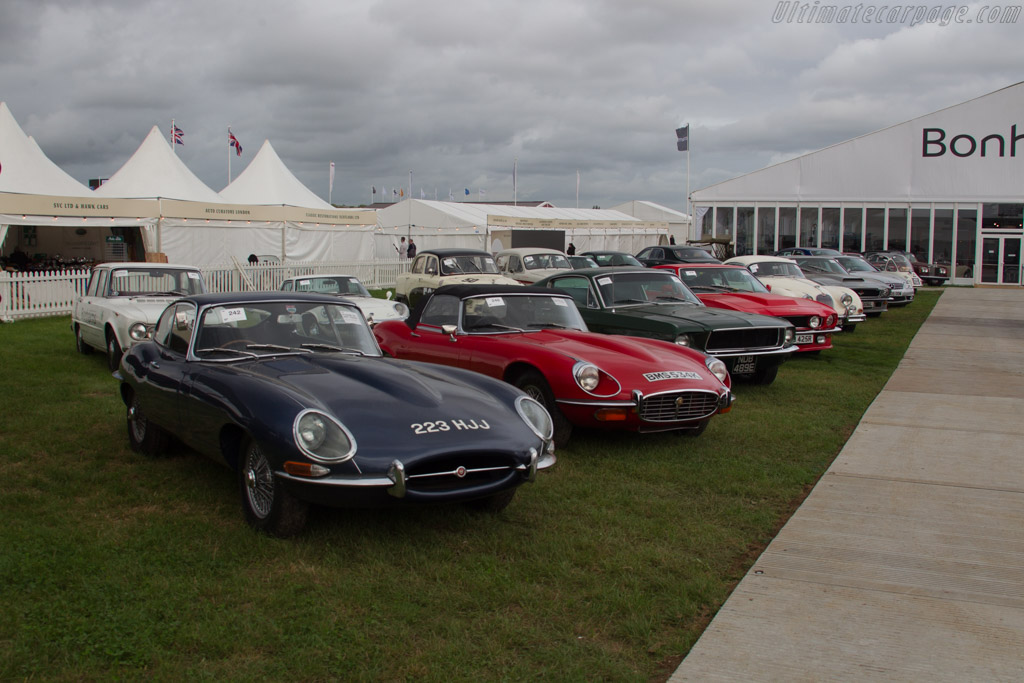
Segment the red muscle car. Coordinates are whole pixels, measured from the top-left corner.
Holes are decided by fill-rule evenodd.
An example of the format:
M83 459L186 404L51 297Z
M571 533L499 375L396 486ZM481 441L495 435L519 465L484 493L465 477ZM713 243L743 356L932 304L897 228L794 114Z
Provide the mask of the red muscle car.
M656 269L666 269L676 274L704 304L710 307L771 316L786 319L796 327L795 343L799 352L817 352L832 348L831 334L841 330L837 325L838 316L832 307L812 300L773 294L753 275L744 267L721 264L691 264L656 265Z
M714 414L728 412L732 402L731 381L724 363L703 353L665 341L590 333L570 296L550 289L501 285L446 285L423 297L406 321L381 321L373 330L383 352L396 358L431 362L469 369L513 384L544 404L555 422L555 444L565 444L574 426L649 432L676 430L693 435L701 434Z

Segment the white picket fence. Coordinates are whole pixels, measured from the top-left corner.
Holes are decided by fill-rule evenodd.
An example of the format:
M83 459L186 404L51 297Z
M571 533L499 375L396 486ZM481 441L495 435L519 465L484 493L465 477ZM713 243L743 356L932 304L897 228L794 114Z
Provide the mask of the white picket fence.
M408 270L410 260L395 260L367 262L305 262L301 263L209 266L201 268L209 291L214 292L247 291L270 291L278 289L285 279L294 276L322 274L344 274L356 276L368 289L393 288L399 274ZM88 268L33 272L14 272L0 271L0 321L8 322L20 319L71 314L76 297L85 293L90 272Z

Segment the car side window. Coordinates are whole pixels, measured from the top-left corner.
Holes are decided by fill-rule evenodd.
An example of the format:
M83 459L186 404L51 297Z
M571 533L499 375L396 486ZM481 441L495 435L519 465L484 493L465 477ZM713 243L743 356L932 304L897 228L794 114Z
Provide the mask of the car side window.
M572 296L578 307L591 308L597 308L597 301L590 288L590 280L584 277L573 277L569 276L556 279L550 282L548 286L553 289L564 292Z
M437 260L433 255L429 255L425 261L424 269L424 273L428 275L438 275L438 264Z
M420 318L420 323L439 327L449 324L454 325L458 323L459 303L459 299L453 296L447 295L434 295L427 304Z
M97 284L96 284L94 296L101 297L108 296L107 285L109 277L109 270L102 270L97 273Z
M509 271L515 273L521 272L523 268L520 257L517 255L512 255L509 261Z
M650 250L646 258L653 259L657 259L661 260L665 258L664 251L659 248L654 248Z
M195 323L196 311L194 304L183 302L168 307L160 317L154 335L154 340L157 344L170 350L183 355L187 353Z

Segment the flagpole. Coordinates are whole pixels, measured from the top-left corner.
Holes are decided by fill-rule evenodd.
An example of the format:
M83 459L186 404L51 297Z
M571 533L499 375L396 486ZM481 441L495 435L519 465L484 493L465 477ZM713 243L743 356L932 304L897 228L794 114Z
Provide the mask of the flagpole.
M580 179L580 174L578 169L577 171L576 196L576 208L579 209L579 199Z
M175 120L176 119L172 118L172 125L170 142L171 142L172 151L176 154L176 148L174 130L175 132Z
M517 206L517 156L514 160L513 179L514 201L514 206Z
M228 185L230 185L232 176L231 171L231 157L232 149L230 143L227 148L228 154ZM229 142L231 134L230 126L228 126L227 129L229 137Z

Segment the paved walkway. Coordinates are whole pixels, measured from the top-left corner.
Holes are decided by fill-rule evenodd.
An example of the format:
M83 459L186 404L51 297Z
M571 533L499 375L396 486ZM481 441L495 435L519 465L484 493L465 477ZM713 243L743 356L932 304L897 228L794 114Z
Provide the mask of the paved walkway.
M1024 289L948 288L914 339L900 365L820 482L740 583L669 681L1024 681Z

